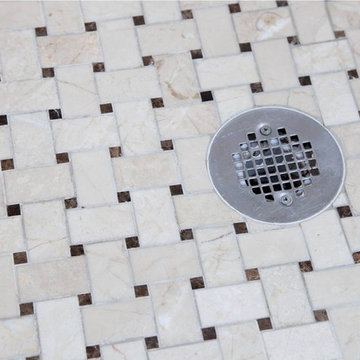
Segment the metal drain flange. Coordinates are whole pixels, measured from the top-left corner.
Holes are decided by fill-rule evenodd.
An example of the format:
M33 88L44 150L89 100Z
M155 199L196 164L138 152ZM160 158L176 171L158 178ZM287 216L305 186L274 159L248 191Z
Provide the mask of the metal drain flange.
M328 207L338 195L344 181L345 167L342 152L337 142L330 132L311 116L296 110L280 107L259 107L237 115L224 124L213 137L208 150L208 170L215 190L227 204L242 214L258 221L281 224L300 222L313 217Z

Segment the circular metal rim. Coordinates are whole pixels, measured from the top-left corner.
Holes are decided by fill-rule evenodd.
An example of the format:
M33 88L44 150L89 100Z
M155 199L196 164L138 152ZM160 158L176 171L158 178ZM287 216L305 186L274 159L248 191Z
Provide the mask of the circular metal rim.
M339 195L343 188L346 175L346 164L344 154L339 142L333 133L313 116L309 114L292 107L276 106L256 106L250 109L240 112L235 115L231 117L220 126L218 130L214 133L210 142L208 146L206 157L206 163L207 171L211 184L216 193L223 202L228 206L241 215L254 221L259 222L265 224L271 224L281 226L289 226L307 221L317 216L329 208L334 202ZM277 222L270 222L258 219L243 213L238 210L227 202L219 192L215 186L212 177L210 173L209 164L209 159L211 147L216 138L218 134L225 126L236 118L249 112L256 110L257 109L279 109L290 110L306 116L310 118L321 125L323 129L327 132L337 145L342 161L344 165L340 184L336 193L326 206L325 206L320 210L313 214L307 217L300 220L288 222L281 223Z

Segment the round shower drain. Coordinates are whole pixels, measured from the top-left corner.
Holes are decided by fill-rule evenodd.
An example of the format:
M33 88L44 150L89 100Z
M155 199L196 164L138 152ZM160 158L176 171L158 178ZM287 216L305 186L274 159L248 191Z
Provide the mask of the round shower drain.
M344 179L345 171L343 155L337 142L330 132L317 121L305 113L291 109L279 107L260 107L242 113L232 118L221 127L211 141L208 152L208 169L213 185L220 196L227 204L242 214L259 221L281 224L299 222L314 216L329 206L339 193Z

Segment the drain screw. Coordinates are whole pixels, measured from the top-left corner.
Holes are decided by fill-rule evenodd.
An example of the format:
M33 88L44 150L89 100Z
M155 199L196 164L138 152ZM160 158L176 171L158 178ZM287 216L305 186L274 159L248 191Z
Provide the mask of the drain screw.
M293 202L293 197L288 194L286 194L282 196L280 200L283 205L287 206L291 206Z
M270 126L266 124L267 125L263 125L260 129L260 133L263 135L267 136L271 134L272 130Z

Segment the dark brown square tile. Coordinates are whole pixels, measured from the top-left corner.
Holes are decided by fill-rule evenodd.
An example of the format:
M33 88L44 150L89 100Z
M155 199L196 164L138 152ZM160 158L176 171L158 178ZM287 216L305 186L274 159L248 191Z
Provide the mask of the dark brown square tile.
M345 31L339 30L341 31L334 31L335 38L345 38L346 36Z
M54 68L42 68L42 74L43 78L51 78L55 76Z
M12 205L8 205L7 208L7 215L10 216L16 216L21 215L21 209L19 204L14 204Z
M193 234L193 233L192 229L184 229L180 231L180 236L181 240L189 240L194 239Z
M193 290L204 288L205 286L203 277L200 276L201 277L190 278L191 287Z
M159 345L157 336L152 336L154 337L148 337L144 339L145 341L146 348L149 350L152 349L159 348Z
M57 164L66 163L70 162L69 161L69 158L68 153L58 153L60 154L56 154L56 158Z
M122 192L118 192L117 195L119 204L120 203L126 202L130 202L131 200L130 192L129 191L126 191Z
M239 223L235 223L233 224L234 228L236 234L248 233L248 231L247 226L245 222L241 222Z
M100 346L98 345L95 345L91 346L87 346L86 349L87 359L97 358L101 357Z
M356 264L360 264L360 251L358 252L354 252L352 256L353 256L354 263Z
M47 28L45 27L39 27L35 28L35 33L37 37L46 36L47 36Z
M145 66L154 65L155 61L154 63L154 60L152 56L144 56L146 57L142 57L143 65Z
M304 262L299 262L299 267L301 272L309 272L313 271L313 269L311 261L302 261Z
M263 92L263 88L261 82L256 82L258 83L251 83L250 85L251 91L252 93L256 93Z
M241 11L241 9L239 3L232 3L234 4L230 4L228 5L230 13L237 13Z
M97 27L96 22L88 22L84 24L85 26L85 31L87 32L96 31L97 29Z
M0 126L7 125L8 123L7 119L7 115L0 115Z
M173 150L173 144L172 140L164 140L162 141L161 142L161 146L162 150L167 151L169 150Z
M299 45L300 43L300 42L297 36L291 36L287 37L287 40L290 45Z
M162 98L153 98L151 99L152 107L155 108L160 108L164 107L164 103Z
M85 293L87 294L79 294L78 296L78 300L79 306L91 305L92 303L92 298L90 293Z
M352 217L352 213L350 207L348 206L340 206L342 207L337 207L337 211L339 215L340 218L351 217Z
M137 285L139 286L134 286L135 297L142 297L149 296L148 288L147 285Z
M272 324L270 318L264 318L260 319L257 319L258 326L260 331L271 329L272 329Z
M276 1L277 6L280 7L288 6L288 2L286 1L280 0L282 1Z
M84 249L82 244L78 244L80 245L72 245L70 246L70 250L71 256L79 256L84 255Z
M14 163L13 159L3 159L5 160L1 160L1 167L2 171L10 170L14 169Z
M305 86L312 85L310 76L301 76L303 77L299 77L298 79L301 86Z
M50 109L49 111L48 109L49 117L52 121L53 120L62 118L62 114L61 109Z
M112 105L111 103L107 103L105 104L100 104L100 111L102 114L107 113L112 113L113 111Z
M23 251L21 252L13 253L13 260L15 265L27 263L27 255L25 251Z
M184 194L183 193L182 185L180 184L176 185L172 185L168 188L170 188L170 192L172 196L180 195Z
M320 322L324 321L328 321L328 317L327 312L325 309L320 309L322 310L317 310L313 311L314 315L316 321Z
M202 333L204 341L211 340L213 340L217 338L215 327L207 327L209 328L204 328L202 329Z
M105 70L105 66L103 62L96 62L92 64L93 70L93 72L104 72Z
M195 49L197 50L192 50L190 51L192 59L196 59L203 58L202 50L200 49Z
M360 78L359 77L358 73L356 69L351 69L353 70L349 70L348 73L347 71L349 80L356 79Z
M31 315L34 314L34 310L33 303L31 302L27 303L25 303L19 304L20 313L20 317L21 316Z
M140 15L141 16L135 16L133 17L133 21L135 26L144 25L145 23L145 21L144 16Z
M67 209L77 208L78 204L77 203L77 198L75 197L67 199L64 200L66 210Z
M136 248L140 246L139 243L138 237L136 236L132 237L125 238L125 241L127 249Z
M247 42L249 43L240 43L239 45L241 53L242 52L250 52L252 51L251 44L252 43Z
M182 12L181 10L182 18L182 19L186 20L187 19L193 19L193 14L191 10L183 10Z
M254 269L246 269L245 272L247 280L250 281L258 280L260 279L260 275L258 269L256 268L252 268Z
M115 147L111 147L110 146L109 151L111 158L120 157L121 157L122 153L121 147L119 146Z
M213 100L213 96L211 91L203 91L205 92L200 92L200 94L202 102L212 101Z
M40 360L40 356L33 356L31 357L26 357L25 360Z

